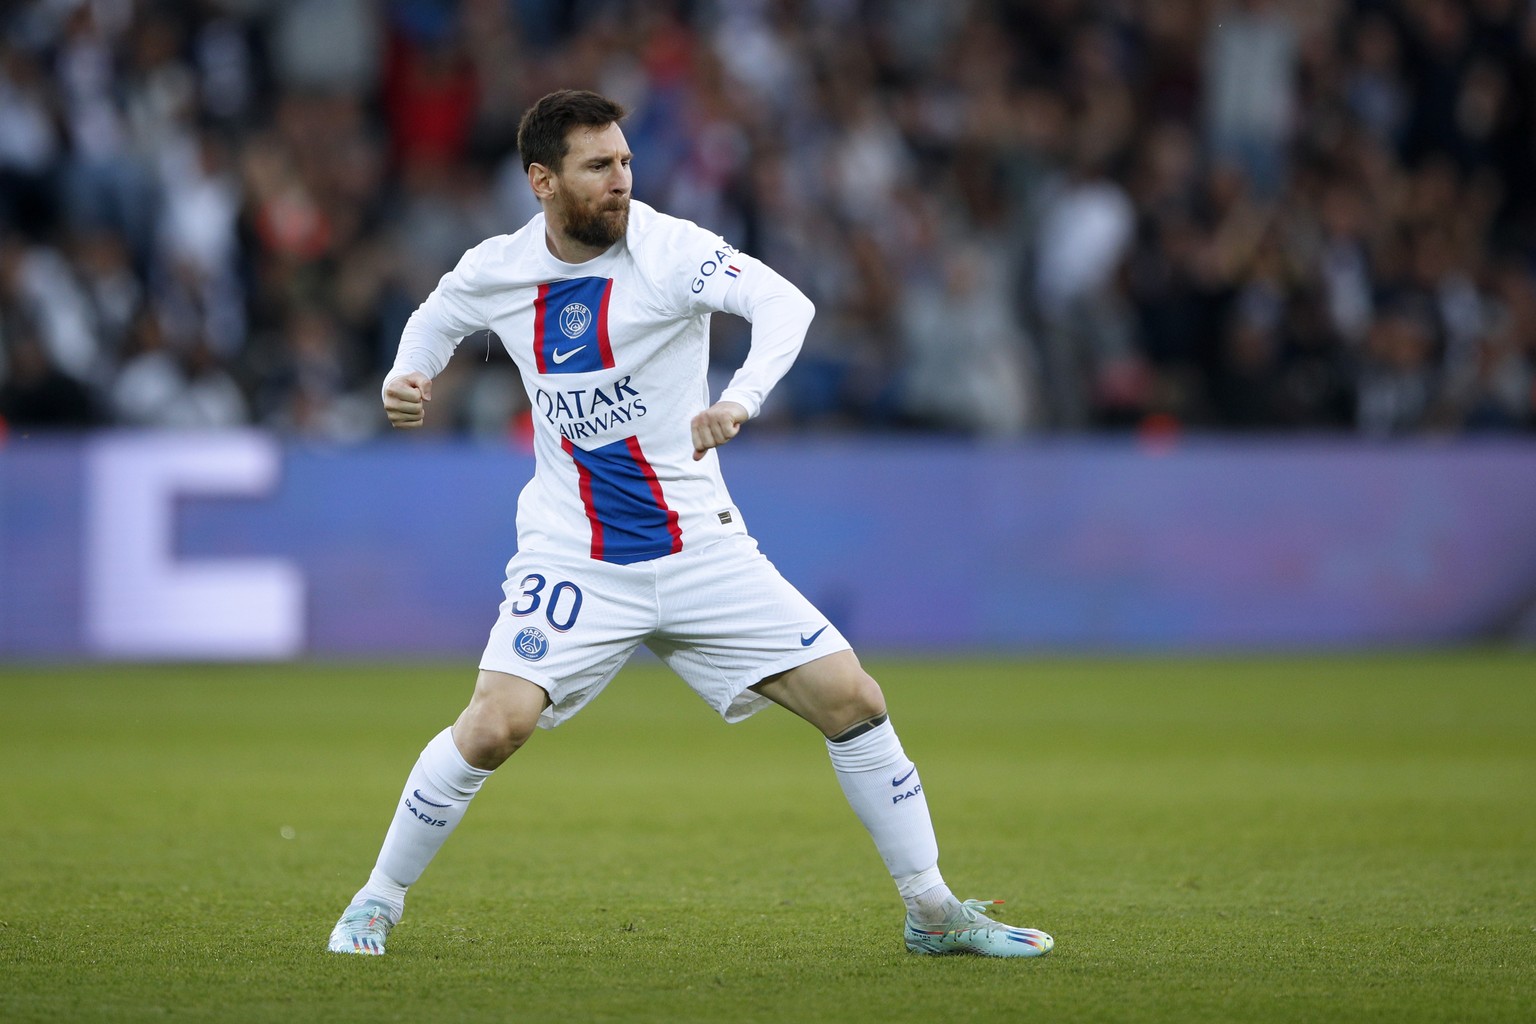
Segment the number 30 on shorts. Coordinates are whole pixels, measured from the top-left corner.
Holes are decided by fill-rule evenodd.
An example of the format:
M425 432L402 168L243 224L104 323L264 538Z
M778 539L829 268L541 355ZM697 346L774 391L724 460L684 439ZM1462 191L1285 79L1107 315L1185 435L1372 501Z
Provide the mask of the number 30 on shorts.
M510 610L513 615L521 617L532 614L542 606L547 621L553 629L563 632L569 630L575 623L580 612L583 598L578 586L568 581L558 581L550 588L547 597L544 592L548 581L542 574L530 573L520 581L521 598Z

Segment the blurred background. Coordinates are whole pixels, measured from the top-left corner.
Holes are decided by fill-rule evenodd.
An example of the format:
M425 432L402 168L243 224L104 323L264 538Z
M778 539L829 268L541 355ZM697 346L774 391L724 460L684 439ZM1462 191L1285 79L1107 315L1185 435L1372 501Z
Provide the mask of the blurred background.
M13 579L0 652L92 649L92 616L143 596L99 597L114 553L155 526L168 532L143 559L164 568L217 554L285 554L302 621L285 651L322 649L313 541L331 528L362 545L355 498L370 472L434 472L473 451L523 480L528 407L512 364L492 338L466 340L433 404L435 439L387 442L376 395L405 319L464 250L536 213L513 143L521 111L552 88L593 87L626 104L637 199L708 226L781 271L818 304L804 352L751 433L795 445L799 459L747 446L728 473L766 547L779 523L819 581L807 590L856 622L851 637L912 643L912 626L869 605L872 574L849 538L901 540L977 523L972 549L948 551L957 594L990 572L999 623L953 642L988 647L1189 642L1189 623L1244 611L1245 626L1207 635L1215 643L1411 642L1529 634L1536 578L1536 5L1527 0L708 0L666 3L582 0L25 0L0 10L0 423L0 535ZM848 491L844 532L804 539L807 471L848 482L874 463L904 487ZM499 566L509 552L510 491L483 548L424 557L444 573ZM245 503L142 499L148 521L123 513L133 479L245 496ZM747 325L719 316L713 340L718 387L746 352ZM484 465L441 480L442 495L484 494ZM171 428L158 442L101 428ZM1195 574L1198 608L1169 601ZM485 609L496 593L482 585L463 606ZM1365 628L1387 606L1392 627ZM327 510L302 530L290 517Z
M1400 433L1532 430L1536 350L1536 8L1526 0L748 0L686 3L580 0L29 0L0 14L0 410L11 427L263 425L283 432L350 440L386 429L373 400L406 316L469 245L520 226L535 210L513 145L517 120L533 99L556 87L591 86L627 104L638 199L710 227L795 280L820 307L802 361L775 397L768 418L786 429L946 431L995 435L1189 425L1220 430ZM524 405L520 392L484 375L437 410L440 430L501 434ZM720 357L740 356L742 326L720 324Z

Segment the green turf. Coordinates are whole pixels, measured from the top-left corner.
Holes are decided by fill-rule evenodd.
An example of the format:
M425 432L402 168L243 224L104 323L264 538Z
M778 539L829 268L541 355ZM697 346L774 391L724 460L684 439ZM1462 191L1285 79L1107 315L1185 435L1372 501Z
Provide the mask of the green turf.
M1285 659L875 663L906 746L921 764L950 879L962 896L1008 898L1009 919L1054 932L1058 948L1041 962L911 958L900 946L900 907L869 841L846 808L815 733L778 710L727 728L662 669L633 667L587 712L553 734L541 734L490 782L417 891L384 959L324 954L331 922L368 870L410 761L468 697L465 665L368 668L324 666L0 668L0 763L7 800L0 830L0 1021L453 1021L1528 1021L1536 1019L1536 656L1487 653Z

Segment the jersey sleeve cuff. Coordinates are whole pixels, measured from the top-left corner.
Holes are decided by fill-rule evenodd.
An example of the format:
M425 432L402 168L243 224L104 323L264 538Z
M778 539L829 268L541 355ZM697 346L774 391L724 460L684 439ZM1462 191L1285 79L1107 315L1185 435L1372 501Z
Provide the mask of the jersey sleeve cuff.
M727 388L721 392L718 400L734 402L747 409L749 419L756 418L760 410L760 404L753 395L740 389Z

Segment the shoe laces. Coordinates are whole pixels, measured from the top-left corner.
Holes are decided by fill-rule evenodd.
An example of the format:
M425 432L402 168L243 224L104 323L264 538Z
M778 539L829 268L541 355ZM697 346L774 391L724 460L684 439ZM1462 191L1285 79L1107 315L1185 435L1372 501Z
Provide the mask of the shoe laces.
M948 933L957 934L972 930L988 930L1005 926L986 915L984 908L1003 905L1005 901L1000 899L992 900L966 899L960 906L961 922L952 922L959 926L946 929Z
M392 926L394 922L385 908L376 904L369 904L349 911L346 915L346 923L360 925L363 930L372 931L387 932Z

